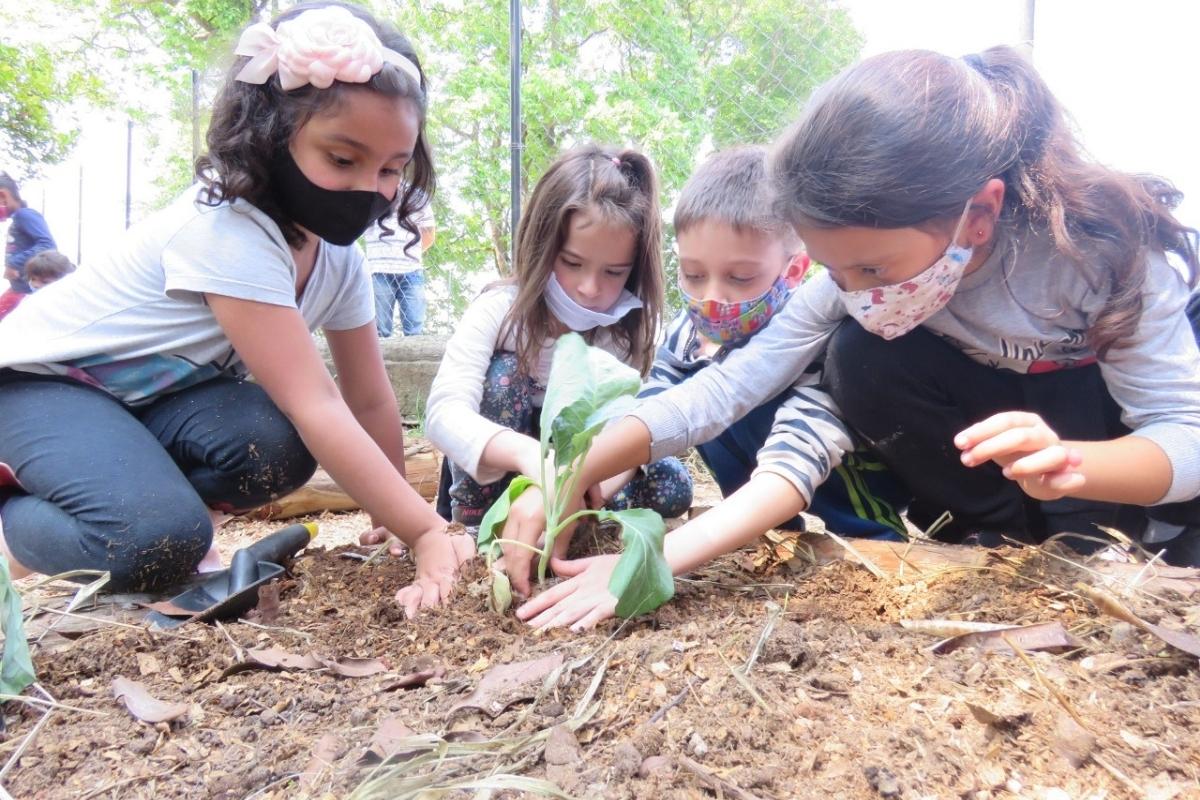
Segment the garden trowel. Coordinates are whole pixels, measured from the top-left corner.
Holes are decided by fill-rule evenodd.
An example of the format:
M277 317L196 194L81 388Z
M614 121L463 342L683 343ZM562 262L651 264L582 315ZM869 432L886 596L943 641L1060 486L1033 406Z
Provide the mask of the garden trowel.
M145 619L157 628L173 628L191 621L204 621L239 617L258 604L258 587L284 574L282 563L306 547L317 534L316 523L304 523L289 526L235 552L229 568L203 576L200 581L168 601L149 605L152 610Z

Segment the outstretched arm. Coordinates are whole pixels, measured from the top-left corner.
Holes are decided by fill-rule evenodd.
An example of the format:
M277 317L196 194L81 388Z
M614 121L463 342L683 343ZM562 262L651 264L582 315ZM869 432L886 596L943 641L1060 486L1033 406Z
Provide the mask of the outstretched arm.
M752 542L768 530L793 517L806 507L803 497L791 482L775 473L763 472L757 474L740 489L708 512L667 535L665 539L664 553L674 576L684 574L720 556ZM576 631L588 628L614 615L617 599L607 588L619 556L600 556L574 561L553 560L555 573L570 578L538 595L517 610L518 617L539 629L570 626Z
M406 482L384 451L357 420L329 374L297 309L206 293L206 299L241 360L279 408L292 421L309 450L330 476L378 522L389 529L412 549L419 565L416 583L400 597L410 613L423 606L436 605L451 592L458 563L454 547L445 531L445 524L427 502Z

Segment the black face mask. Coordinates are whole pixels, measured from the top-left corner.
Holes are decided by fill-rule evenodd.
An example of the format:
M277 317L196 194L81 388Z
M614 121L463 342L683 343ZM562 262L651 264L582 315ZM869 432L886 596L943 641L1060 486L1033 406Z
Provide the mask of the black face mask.
M292 221L329 243L342 246L353 244L372 223L388 211L393 201L378 192L358 190L329 190L314 184L299 168L289 150L285 149L274 161L272 175L276 199L282 209Z

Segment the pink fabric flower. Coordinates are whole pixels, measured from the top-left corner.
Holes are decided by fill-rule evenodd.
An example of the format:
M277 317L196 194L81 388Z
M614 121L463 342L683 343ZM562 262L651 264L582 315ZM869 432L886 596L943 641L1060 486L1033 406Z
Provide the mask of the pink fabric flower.
M288 91L310 84L318 88L327 88L336 80L351 83L365 83L380 70L385 61L397 65L419 82L419 74L414 64L402 55L385 48L369 25L343 7L331 6L306 11L274 28L265 23L256 23L244 31L235 50L235 54L252 57L235 79L262 85L277 71L282 89Z

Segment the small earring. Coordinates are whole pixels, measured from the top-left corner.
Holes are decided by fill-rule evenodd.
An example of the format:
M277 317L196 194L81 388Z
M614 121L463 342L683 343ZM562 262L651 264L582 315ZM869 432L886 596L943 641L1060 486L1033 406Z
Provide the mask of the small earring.
M985 232L984 231L983 229L980 229L977 235L982 236L983 236Z

